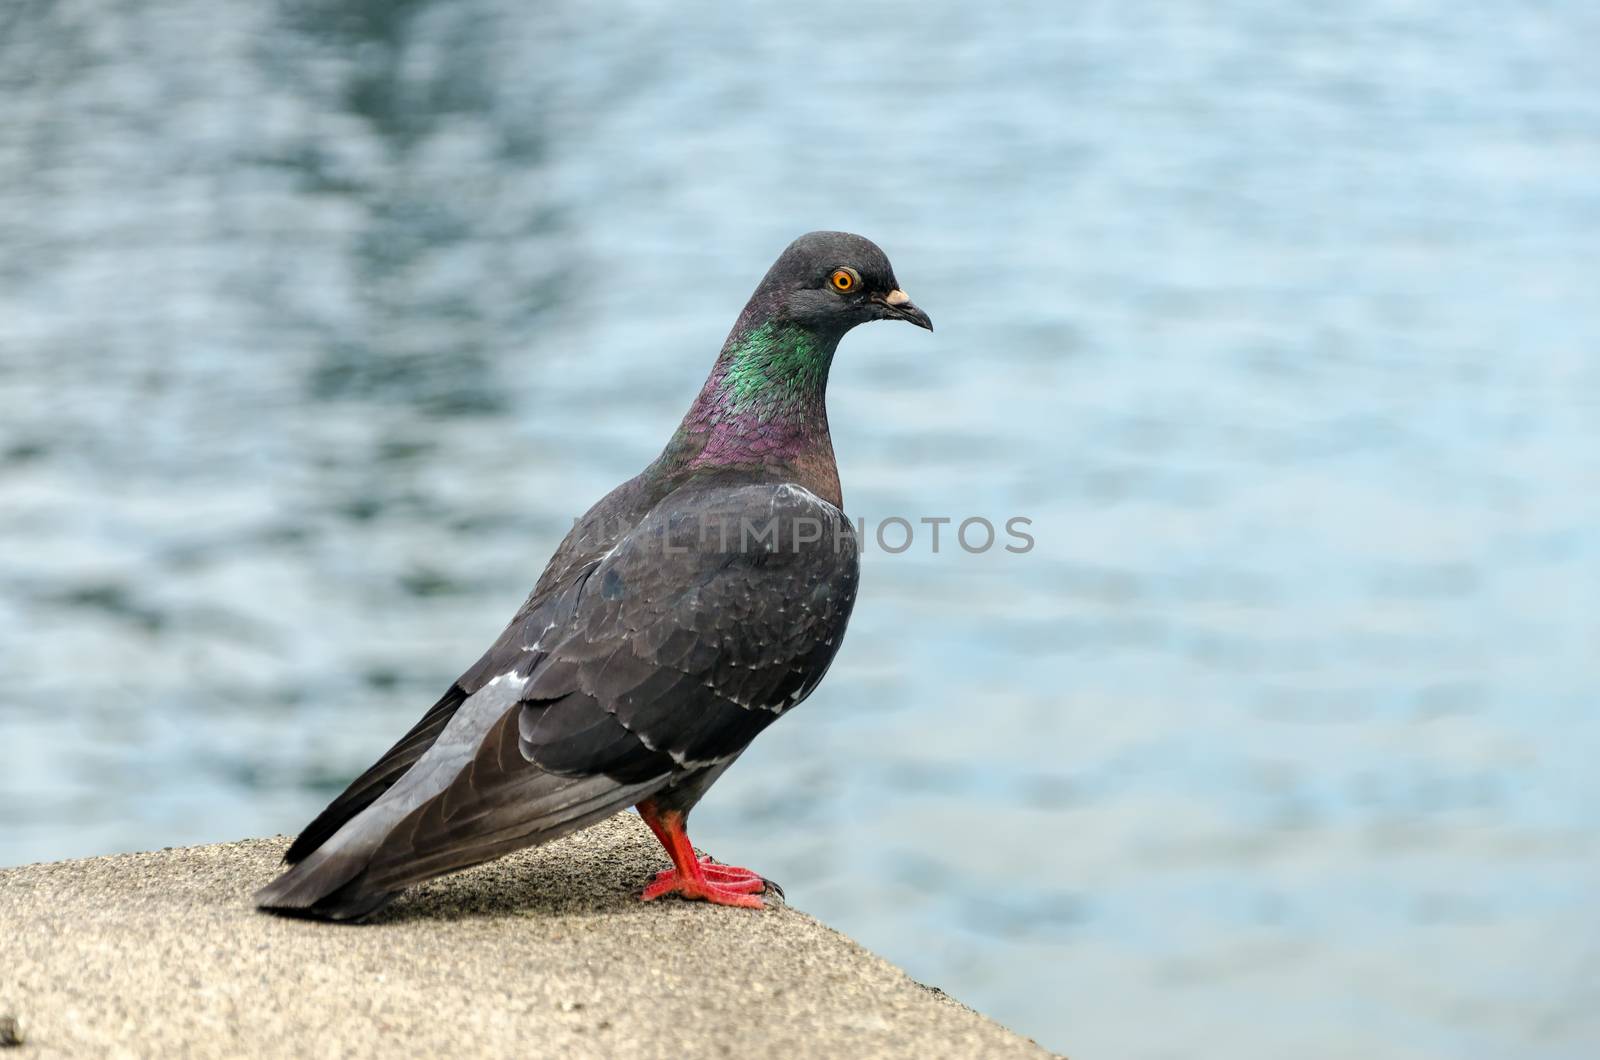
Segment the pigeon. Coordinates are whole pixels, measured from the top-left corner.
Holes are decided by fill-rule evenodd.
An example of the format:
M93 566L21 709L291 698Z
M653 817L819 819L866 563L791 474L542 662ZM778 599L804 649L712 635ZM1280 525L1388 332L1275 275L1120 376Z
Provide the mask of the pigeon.
M659 456L640 474L616 487L577 521L504 631L405 735L306 826L284 855L288 868L254 895L259 908L281 914L345 921L366 919L411 885L565 836L633 806L664 847L672 865L643 886L642 900L671 896L759 909L769 882L753 871L698 857L685 831L689 812L760 732L814 692L838 651L858 591L859 553L855 530L846 516L825 407L826 384L836 348L846 332L867 320L900 320L932 331L931 320L900 288L884 251L861 235L813 231L787 246L740 313L703 387Z

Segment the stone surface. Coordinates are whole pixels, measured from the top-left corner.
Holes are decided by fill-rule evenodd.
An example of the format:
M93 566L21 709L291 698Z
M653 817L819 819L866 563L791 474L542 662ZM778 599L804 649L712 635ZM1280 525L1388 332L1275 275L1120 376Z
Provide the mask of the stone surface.
M6 1056L370 1056L685 1057L689 1056L976 1057L1043 1056L1044 1050L903 974L847 938L777 900L758 913L670 899L642 905L633 897L650 872L666 866L653 839L631 812L561 842L415 889L369 925L347 926L277 918L254 911L248 896L272 874L287 841L281 837L0 870L0 1020L14 1018L23 1041Z

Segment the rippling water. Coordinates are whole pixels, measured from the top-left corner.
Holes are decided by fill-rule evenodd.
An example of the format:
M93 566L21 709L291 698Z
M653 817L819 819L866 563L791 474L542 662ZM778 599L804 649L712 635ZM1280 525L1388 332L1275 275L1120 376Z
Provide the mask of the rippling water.
M739 19L717 7L292 0L276 3L14 1L0 15L0 864L294 830L409 723L501 627L575 513L651 458L686 405L744 297L780 247L810 227L854 228L882 242L938 333L878 324L850 336L835 367L831 408L849 508L860 516L1032 518L1032 552L869 551L853 631L824 690L757 744L696 815L701 843L783 881L794 901L930 981L1053 1047L1084 1056L1589 1056L1600 1043L1600 769L1600 302L1594 295L1600 220L1600 10L1588 3L1359 3L1321 12L1273 3L1035 5L1001 14L938 1L902 8L787 4Z

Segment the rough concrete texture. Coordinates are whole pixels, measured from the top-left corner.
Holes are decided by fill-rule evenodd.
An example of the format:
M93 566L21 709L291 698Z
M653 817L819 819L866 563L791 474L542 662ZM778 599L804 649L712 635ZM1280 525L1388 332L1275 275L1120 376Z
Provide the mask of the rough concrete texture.
M638 818L626 813L573 838L416 889L367 926L341 926L266 916L251 908L249 894L272 875L287 841L278 838L0 870L0 1021L15 1016L23 1042L9 1056L316 1057L423 1056L630 1057L1028 1057L1045 1055L1039 1047L926 987L821 923L777 901L757 912L668 899L643 905L634 896L649 874L666 864Z

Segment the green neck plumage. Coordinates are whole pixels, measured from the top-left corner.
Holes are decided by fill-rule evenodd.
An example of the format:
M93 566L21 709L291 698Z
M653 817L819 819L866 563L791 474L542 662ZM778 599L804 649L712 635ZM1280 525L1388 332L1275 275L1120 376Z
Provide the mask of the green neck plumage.
M755 411L778 411L807 406L821 407L835 343L824 348L823 340L797 325L768 322L755 327L743 335L731 337L718 364L721 374L719 393L723 410L737 414ZM718 372L714 371L709 383L717 381Z
M825 444L831 455L825 406L826 383L839 336L820 335L793 322L768 320L752 325L742 320L731 335L701 391L664 455L669 461L682 458L695 466L758 463L792 459Z

